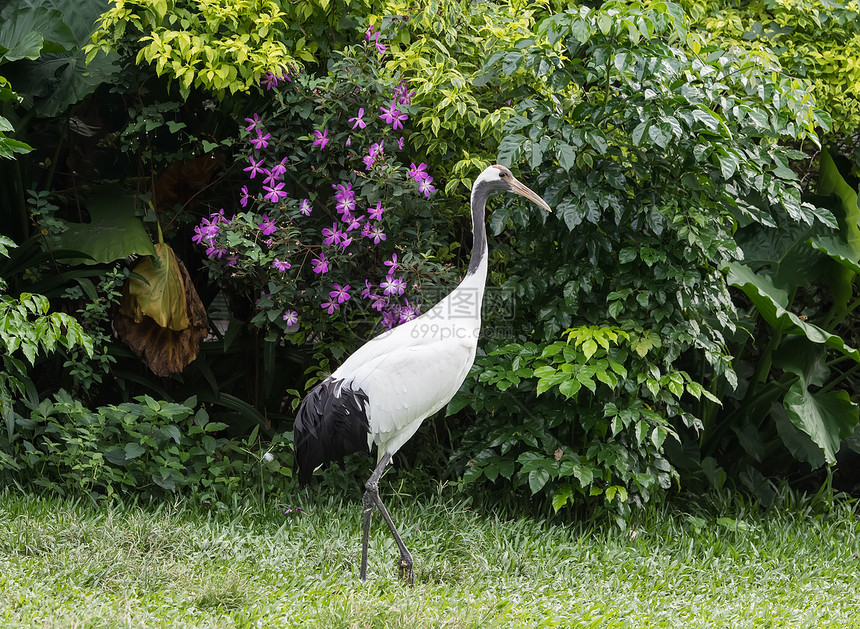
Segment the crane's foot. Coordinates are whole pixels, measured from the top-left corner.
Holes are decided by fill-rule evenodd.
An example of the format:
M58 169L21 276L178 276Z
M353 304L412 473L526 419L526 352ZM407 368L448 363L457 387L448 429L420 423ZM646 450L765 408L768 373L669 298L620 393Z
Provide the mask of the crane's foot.
M410 555L401 556L398 564L399 572L398 571L400 581L407 585L413 585L414 581L413 561Z

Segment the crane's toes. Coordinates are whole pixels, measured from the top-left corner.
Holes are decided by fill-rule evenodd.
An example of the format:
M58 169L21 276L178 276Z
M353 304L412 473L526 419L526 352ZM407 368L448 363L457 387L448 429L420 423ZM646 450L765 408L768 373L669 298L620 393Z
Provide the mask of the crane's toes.
M400 559L399 564L399 580L408 585L412 585L414 582L414 578L413 563L411 558L404 558L406 557Z

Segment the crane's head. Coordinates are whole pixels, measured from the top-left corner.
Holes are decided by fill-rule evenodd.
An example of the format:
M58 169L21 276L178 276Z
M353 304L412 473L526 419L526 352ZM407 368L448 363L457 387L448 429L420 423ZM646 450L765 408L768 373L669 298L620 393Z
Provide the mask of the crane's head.
M485 194L491 194L497 192L512 192L528 199L548 212L552 211L549 205L538 195L515 178L511 172L507 167L500 165L493 165L484 170L476 179L473 185L473 192L479 189L488 191Z

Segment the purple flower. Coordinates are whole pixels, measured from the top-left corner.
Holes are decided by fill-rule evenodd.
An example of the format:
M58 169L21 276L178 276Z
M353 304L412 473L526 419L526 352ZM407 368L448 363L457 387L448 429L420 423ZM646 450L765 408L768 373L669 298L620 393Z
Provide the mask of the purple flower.
M281 273L283 273L287 270L291 268L291 264L286 261L282 261L275 258L273 262L273 266Z
M287 327L292 327L298 323L298 313L294 310L286 310L282 318L286 323Z
M373 156L369 155L362 158L367 171L371 169L375 163L375 159Z
M192 241L197 244L202 245L204 240L208 242L210 241L210 238L208 228L203 226L195 226L194 231L194 236L192 236Z
M352 189L351 183L344 184L332 184L332 188L336 190L335 199L339 200L347 198L354 199L355 193Z
M271 169L271 176L275 177L279 180L281 180L287 169L286 164L289 158L285 157L277 164Z
M263 190L267 192L264 198L269 201L273 203L277 203L280 199L280 198L288 196L286 192L283 190L285 183L280 182L273 186L263 186Z
M218 219L216 218L209 219L203 218L200 225L195 227L194 230L195 235L192 237L192 241L201 245L205 242L211 245L214 241L219 229L218 224ZM219 215L216 214L212 217Z
M343 252L344 251L345 251L348 246L353 242L353 238L351 237L346 237L340 242L340 246Z
M319 146L320 151L321 149L322 151L329 142L328 133L327 127L321 132L318 130L314 130L314 134L316 138L313 142L313 146Z
M258 226L262 233L266 236L270 235L275 232L277 228L273 220L269 219L269 218L266 214L262 214L263 222L259 223Z
M266 87L267 91L278 85L279 81L279 77L271 72L267 72L260 78L260 83Z
M268 141L271 137L271 133L266 133L264 137L261 130L256 128L257 133L257 137L250 140L250 142L255 149L267 148L269 144Z
M403 150L405 138L402 135L398 140L397 145L399 150Z
M410 164L411 168L407 173L408 176L418 181L428 176L428 173L424 172L427 166L424 162L417 166L413 163Z
M382 154L384 146L384 139L378 143L373 143L369 149L369 155L374 158L378 157Z
M353 123L352 129L356 129L357 126L359 129L363 129L366 127L366 123L362 119L365 112L364 108L360 108L357 116L349 119L349 122Z
M348 232L358 228L362 225L361 221L363 221L365 217L363 215L359 217L354 217L350 215L345 214L343 218L344 223L347 225L346 230Z
M425 178L419 181L418 188L425 196L429 198L436 189L432 184L433 178L427 175Z
M341 285L337 283L333 283L333 290L329 292L330 297L332 301L336 299L339 304L345 302L350 299L349 290L352 286L348 285L341 287Z
M243 169L243 171L250 171L249 179L253 179L257 173L262 173L267 172L262 168L264 160L255 161L251 155L249 159L251 166Z
M306 198L301 201L299 207L299 211L302 215L306 216L310 216L313 209L310 200Z
M206 252L207 256L211 259L215 259L216 257L219 259L226 253L226 249L222 248L216 248L214 245L207 248Z
M378 221L382 220L384 209L381 204L381 201L378 201L375 208L368 207L367 209L369 218L371 218Z
M383 313L382 326L386 328L386 329L390 329L398 324L398 317L396 313L392 310L387 310Z
M385 297L370 294L370 298L372 301L371 308L381 312L388 304L389 300Z
M252 117L243 119L250 124L244 129L249 131L254 129L261 124L261 121L259 115L255 113Z
M375 34L376 45L375 43L378 53L380 54L384 53L386 50L386 46L380 43L379 44L380 31Z
M333 312L339 309L339 304L333 298L329 300L331 301L321 303L321 308L326 309L328 314L333 314Z
M385 295L402 295L405 291L405 282L402 277L395 278L391 275L388 275L380 285Z
M266 170L262 172L267 176L263 179L263 184L271 186L282 179L277 175L274 170L270 171Z
M247 186L243 186L240 190L242 194L240 198L240 204L242 207L246 207L250 199L250 195Z
M375 225L367 229L367 237L373 240L374 244L379 244L380 241L385 241L387 238L385 234L382 229L382 227L378 225Z
M398 267L397 257L398 257L396 253L393 253L390 261L384 261L385 266L389 267L387 273L388 275L392 274Z
M351 213L355 208L355 202L353 198L342 198L336 205L336 211L340 214L344 214Z
M400 310L400 322L403 323L409 321L417 317L418 311L418 306L411 306L408 301L408 299L404 299L405 304Z
M312 258L313 270L314 273L321 274L327 273L329 269L328 262L325 258L324 253L321 253L319 258Z
M400 104L405 105L410 105L412 96L414 97L415 91L408 91L407 85L403 82L394 87L394 100Z
M374 298L377 296L372 295L371 291L374 285L366 279L365 282L365 287L361 293L361 297L365 299Z
M387 109L381 106L380 109L383 113L379 117L388 124L391 124L394 130L401 129L403 128L402 121L408 119L408 116L397 109L395 102Z
M365 39L369 41L372 37L375 29L375 25L371 25L366 29L365 34Z
M322 244L329 246L339 244L343 237L343 233L339 229L336 223L333 223L331 229L327 228L322 228L322 233L325 237Z

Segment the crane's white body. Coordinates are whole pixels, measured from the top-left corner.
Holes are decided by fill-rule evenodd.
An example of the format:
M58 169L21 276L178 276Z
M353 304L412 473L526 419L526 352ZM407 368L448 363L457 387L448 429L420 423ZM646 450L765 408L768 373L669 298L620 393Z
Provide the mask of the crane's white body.
M343 381L344 386L362 390L368 397L367 413L369 422L368 447L377 446L378 461L386 454L393 455L411 438L425 419L442 409L458 391L474 362L481 325L481 308L487 272L487 258L485 254L474 273L466 276L457 288L432 308L418 317L372 339L350 356L330 377L334 380Z
M549 211L549 206L540 197L517 181L505 166L494 165L482 172L474 183L471 198L473 249L468 271L462 282L444 299L420 316L372 339L357 350L330 376L311 390L299 406L294 427L295 450L300 483L307 483L316 468L364 448L365 440L369 451L376 444L378 453L377 467L365 485L361 579L365 580L369 539L370 515L377 508L385 520L401 552L400 573L411 580L413 560L379 496L378 481L393 455L411 438L425 419L443 408L458 391L474 362L481 325L481 310L487 274L488 254L484 215L487 198L494 192L507 191L522 195Z

